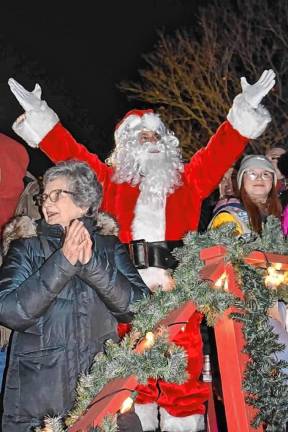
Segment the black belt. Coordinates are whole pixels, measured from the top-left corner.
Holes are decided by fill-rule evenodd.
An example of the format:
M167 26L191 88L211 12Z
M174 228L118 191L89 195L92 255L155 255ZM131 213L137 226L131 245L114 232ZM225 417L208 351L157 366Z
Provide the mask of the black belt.
M170 253L174 248L183 246L183 240L173 241L169 241L147 242L143 239L139 240L134 240L127 244L126 246L129 252L130 257L133 263L137 269L142 269L150 267L155 267L167 269L175 269L178 263L177 259Z

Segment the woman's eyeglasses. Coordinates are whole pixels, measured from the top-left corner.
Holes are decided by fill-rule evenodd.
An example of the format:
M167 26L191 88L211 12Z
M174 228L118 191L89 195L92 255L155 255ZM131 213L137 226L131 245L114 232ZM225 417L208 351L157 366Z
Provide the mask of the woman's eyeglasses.
M270 171L265 171L258 173L252 170L246 170L244 174L251 180L253 181L258 179L259 178L265 181L273 179L273 173Z
M43 193L44 194L39 194L35 197L39 205L43 205L44 202L49 198L50 201L54 203L58 201L60 197L61 194L64 193L72 195L75 195L75 193L73 192L61 189L54 189L56 190L52 190L49 194Z

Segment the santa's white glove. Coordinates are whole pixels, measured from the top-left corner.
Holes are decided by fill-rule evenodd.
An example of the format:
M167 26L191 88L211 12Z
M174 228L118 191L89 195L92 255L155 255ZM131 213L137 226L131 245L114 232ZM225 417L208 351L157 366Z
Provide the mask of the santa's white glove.
M42 91L40 86L37 82L32 92L27 91L22 85L12 78L7 81L12 92L24 110L24 114L17 118L12 127L14 131L32 147L37 147L42 140L48 133L59 121L57 114L47 105L46 101L41 100Z
M26 113L32 110L41 110L41 105L42 99L41 101L42 90L39 84L37 82L32 92L27 91L22 85L12 78L8 79L8 84L12 92Z
M264 97L268 94L275 84L275 77L276 75L274 71L270 69L271 70L265 70L262 74L258 81L254 84L250 85L247 81L245 77L241 77L241 81L242 93L245 99L252 107L256 109L259 105Z

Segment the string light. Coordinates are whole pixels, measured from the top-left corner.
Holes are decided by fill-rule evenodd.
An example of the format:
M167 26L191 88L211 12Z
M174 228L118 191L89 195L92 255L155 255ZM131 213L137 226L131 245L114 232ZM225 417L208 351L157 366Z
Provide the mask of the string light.
M153 348L152 347L155 343L155 336L153 332L147 332L145 336L144 344L144 348L147 349Z
M281 284L283 283L285 278L284 273L280 271L281 267L281 263L277 263L267 268L267 274L265 278L265 285L268 287L276 288Z
M219 278L214 282L214 287L218 289L225 289L223 290L228 291L228 282L227 273L225 272L223 272Z
M126 398L121 405L120 410L119 410L121 414L125 413L131 410L132 406L133 406L134 402L133 398L130 396Z
M138 391L133 391L130 396L125 399L121 405L119 412L122 414L127 412L131 410L136 399L138 393L136 392Z
M280 271L282 268L282 264L280 263L276 263L272 264L272 267L276 268L275 269L275 270Z

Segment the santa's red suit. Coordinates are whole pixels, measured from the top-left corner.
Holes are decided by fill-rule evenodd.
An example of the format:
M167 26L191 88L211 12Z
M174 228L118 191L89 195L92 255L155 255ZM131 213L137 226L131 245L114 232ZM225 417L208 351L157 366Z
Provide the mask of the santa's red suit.
M128 243L132 240L144 239L150 242L172 241L179 240L189 231L197 229L203 199L215 189L226 171L242 153L249 138L255 138L261 134L270 120L269 113L261 106L255 110L239 94L235 99L227 120L219 128L206 147L199 150L183 168L179 175L180 181L171 193L167 193L162 202L162 207L154 208L141 199L141 181L133 186L130 182L117 182L114 177L115 169L99 160L95 154L91 154L83 145L79 144L61 124L56 114L48 107L50 117L43 126L43 108L35 122L35 113L31 117L27 111L26 116L14 124L14 130L33 146L39 146L52 161L56 162L73 158L87 162L95 172L104 189L104 197L101 209L115 217L119 225L119 236L122 242ZM136 407L145 431L158 428L157 404L160 408L161 431L188 432L204 430L203 415L205 411L204 403L208 398L208 386L199 379L202 371L202 343L200 331L201 314L197 312L190 319L185 329L176 336L174 342L184 347L188 354L188 366L189 378L183 386L160 381L150 380L147 386L138 386L139 394ZM159 117L150 110L132 110L117 127L115 132L116 148L127 133L135 128L140 132L141 128L162 134L165 128ZM158 281L159 285L165 286L166 280L161 270L150 273L147 280ZM148 118L149 121L141 123L143 118ZM33 129L33 136L29 133Z

